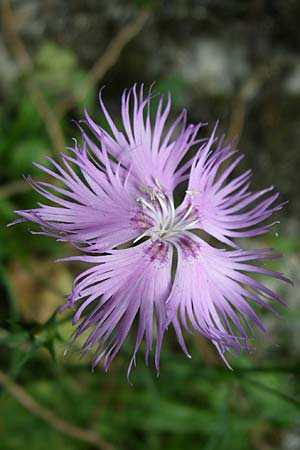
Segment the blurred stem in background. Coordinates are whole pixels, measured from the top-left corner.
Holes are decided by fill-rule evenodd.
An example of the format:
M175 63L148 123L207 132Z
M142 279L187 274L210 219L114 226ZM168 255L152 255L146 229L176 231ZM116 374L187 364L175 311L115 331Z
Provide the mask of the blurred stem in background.
M57 156L65 147L65 139L61 121L69 110L75 107L78 102L84 102L85 98L91 90L93 90L113 65L117 62L120 55L125 46L140 33L143 27L150 15L150 11L145 10L141 10L133 21L129 23L115 35L105 51L95 63L82 81L82 85L78 88L79 98L72 95L67 96L52 108L46 98L38 83L35 79L35 69L30 55L17 31L17 25L11 5L10 0L1 0L1 19L4 31L6 35L8 44L21 70L26 88L36 108L42 119L51 142L51 148L53 152L53 156ZM2 186L0 189L0 197L6 197L20 192L24 192L29 186L26 181L22 182L17 181L9 186Z
M99 436L99 434L91 430L88 430L77 427L57 417L52 411L42 406L33 399L22 387L11 381L7 375L0 370L0 383L12 397L13 397L27 410L32 414L37 416L40 419L46 422L49 426L73 439L78 439L91 445L100 450L113 450L113 447Z

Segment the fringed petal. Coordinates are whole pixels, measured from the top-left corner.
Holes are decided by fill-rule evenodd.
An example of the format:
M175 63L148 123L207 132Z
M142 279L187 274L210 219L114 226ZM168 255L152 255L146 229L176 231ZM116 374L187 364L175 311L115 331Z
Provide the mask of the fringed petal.
M36 164L36 166L57 181L59 185L42 181L36 182L28 177L28 181L36 191L46 199L50 204L39 203L38 208L26 210L19 210L14 212L24 221L29 221L39 224L42 229L41 233L54 237L61 241L68 241L74 244L81 245L90 252L104 252L135 238L141 232L134 220L138 210L135 198L137 194L128 187L127 180L120 171L120 166L111 161L106 151L104 142L102 148L102 162L94 162L88 152L85 145L80 149L77 145L71 150L71 156L61 155L61 165L49 158L53 169Z
M94 349L93 367L103 359L105 371L119 351L136 319L137 322L137 331L133 354L128 370L128 377L132 366L135 362L136 354L144 336L146 343L145 359L148 364L148 357L154 338L154 322L156 338L155 365L159 373L159 359L166 318L165 303L171 289L171 274L172 246L158 239L156 242L148 241L132 248L117 250L113 250L110 254L102 256L87 256L71 258L93 263L93 267L78 276L75 281L73 290L65 307L76 307L73 325L81 321L76 331L72 342L85 333L89 333L83 345L82 350L84 354ZM84 314L89 306L93 306L92 310L84 317Z
M197 138L198 131L204 124L186 125L186 111L182 112L171 124L167 126L171 105L171 99L169 93L165 106L163 96L158 101L158 105L154 112L154 118L151 117L153 108L151 104L154 96L150 92L144 96L142 84L139 94L136 85L131 89L124 91L121 103L121 112L123 131L118 130L107 110L100 93L100 105L111 130L112 136L94 122L86 112L86 123L96 139L101 143L102 137L106 137L108 150L123 166L132 170L132 180L151 188L157 179L164 186L166 190L171 191L182 181L186 178L183 168L179 168L180 163L189 150L204 140ZM185 166L185 170L190 166L191 162ZM134 112L130 113L131 105Z
M254 326L265 332L267 332L250 303L259 305L276 314L269 301L275 301L283 303L279 296L266 287L259 281L251 277L255 274L259 274L289 282L282 274L265 269L261 264L268 259L279 257L268 249L253 250L249 251L239 250L226 251L214 248L190 232L186 232L175 240L175 244L178 255L177 269L171 293L167 301L167 325L172 322L181 345L187 354L178 322L179 317L184 329L188 332L195 330L211 340L223 357L226 350L238 352L245 350L250 352L252 348L251 344ZM257 265L248 262L254 261Z
M198 221L196 227L202 229L223 243L235 248L240 248L232 239L259 235L270 231L270 227L279 222L266 223L271 215L282 208L283 203L277 203L278 193L270 194L274 187L253 193L249 191L249 182L251 175L251 170L233 179L231 174L244 156L237 157L233 162L228 163L229 158L234 157L237 151L232 149L233 141L224 145L222 140L216 143L215 129L207 143L202 146L194 160L190 174L187 195L185 203L192 201L198 216ZM225 162L227 168L221 170ZM215 143L217 148L213 148Z

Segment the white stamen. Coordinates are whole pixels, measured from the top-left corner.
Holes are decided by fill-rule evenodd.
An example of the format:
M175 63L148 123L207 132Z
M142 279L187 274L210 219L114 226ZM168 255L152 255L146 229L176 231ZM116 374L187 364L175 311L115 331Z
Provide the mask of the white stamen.
M185 211L180 210L177 214L177 218L172 196L164 190L156 177L155 179L155 183L158 189L154 187L148 188L143 185L139 186L141 191L146 194L146 198L142 196L136 198L137 201L141 206L146 214L154 225L150 227L134 240L134 244L148 235L154 242L158 238L165 239L169 239L175 236L179 233L183 232L192 228L198 223L199 218L195 218L194 211L194 202L192 201ZM192 197L197 191L186 191L186 193Z

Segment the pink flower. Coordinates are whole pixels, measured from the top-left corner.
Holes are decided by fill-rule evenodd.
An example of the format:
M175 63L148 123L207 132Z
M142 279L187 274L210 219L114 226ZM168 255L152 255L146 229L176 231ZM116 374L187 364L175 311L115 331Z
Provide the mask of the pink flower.
M121 110L123 130L119 130L109 114L100 95L100 105L111 131L107 132L86 114L82 134L82 145L76 142L69 155L62 154L60 164L49 158L53 169L34 164L60 183L52 184L29 180L33 188L47 200L47 204L39 203L36 209L16 211L20 218L16 222L29 221L37 223L42 228L39 232L71 243L82 252L81 256L64 258L92 263L91 267L75 279L72 293L63 308L76 306L73 323L78 324L73 341L83 333L90 331L82 349L85 354L94 349L93 367L103 358L105 371L119 351L133 324L137 322L136 340L128 370L129 374L143 338L146 342L146 363L155 339L155 364L158 372L163 335L171 323L174 327L181 349L189 356L182 333L182 327L189 333L198 332L212 341L225 361L224 352L229 351L251 350L250 341L253 337L253 328L265 329L250 303L259 305L274 312L268 301L283 302L276 294L252 277L253 273L290 281L281 274L262 267L264 260L279 257L269 249L244 250L232 239L254 236L267 232L273 223L265 224L272 214L284 205L276 203L279 194L271 193L272 187L252 194L249 190L250 171L235 178L231 174L241 159L232 148L232 144L216 138L216 128L209 139L198 139L198 133L203 124L187 125L184 110L172 124L166 125L172 103L169 96L165 105L163 96L159 100L154 119L150 113L151 95L145 95L135 87L122 94ZM180 206L174 205L174 189L185 181L187 190ZM216 248L201 238L201 232L211 236L221 244ZM172 266L177 266L173 275Z

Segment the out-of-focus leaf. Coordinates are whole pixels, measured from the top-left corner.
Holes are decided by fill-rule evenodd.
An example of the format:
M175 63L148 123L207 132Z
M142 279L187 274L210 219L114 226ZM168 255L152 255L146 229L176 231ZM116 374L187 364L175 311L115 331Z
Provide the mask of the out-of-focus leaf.
M69 85L70 91L77 107L81 115L83 108L87 108L87 110L91 110L94 104L97 97L96 87L93 84L89 85L87 83L87 77L85 72L77 70L72 74L72 78Z
M32 174L36 173L41 174L41 171L35 167L32 163L35 162L43 164L44 166L48 166L49 164L48 160L43 156L48 153L47 148L47 144L41 139L36 139L32 138L28 140L21 141L15 146L14 151L12 155L11 162L12 172L17 175L26 174L29 172Z
M275 374L262 374L260 379L255 379L251 375L243 376L244 385L253 392L253 397L257 399L261 404L261 412L263 411L271 416L278 417L278 421L281 422L286 420L288 416L282 417L282 412L284 407L283 403L287 403L290 413L293 413L290 407L298 409L299 418L300 420L300 398L296 398L286 393L287 391L288 384L282 386L282 377ZM280 409L281 413L277 415L275 409L279 398L282 405Z
M67 48L62 48L51 42L47 42L40 47L35 59L36 65L36 71L35 76L38 81L57 90L66 89L70 81L70 77L77 67L77 60L73 51Z
M19 332L12 334L8 334L2 337L0 333L0 345L4 345L22 343L28 341L30 337L28 332L24 331L20 332Z
M39 133L40 133L43 123L42 119L36 109L36 107L28 95L24 95L18 99L17 110L15 114L14 119L11 123L11 128L10 132L12 138L17 139L24 139L29 136L32 137ZM10 151L13 151L13 148L9 148Z
M83 105L90 109L95 99L95 86L88 87L87 82L87 76L86 71L82 69L79 65L78 59L73 51L67 48L62 48L49 41L40 48L36 56L36 68L35 77L37 82L41 84L47 94L56 99L58 103L64 98L60 96L71 96L74 100L74 105L82 109Z
M150 417L146 418L144 425L147 429L155 431L166 431L176 433L186 433L197 432L200 428L205 430L207 434L213 431L215 423L215 416L213 411L204 410L179 403L164 401L160 403L159 409L155 413L150 415Z
M172 103L174 106L181 107L183 102L186 87L186 83L183 78L175 74L173 74L159 81L155 86L155 90L163 94L171 93L172 97Z
M11 219L12 221L12 211L14 208L13 202L7 199L1 199L0 197L0 226L5 226ZM0 251L1 253L1 249Z
M29 349L27 351L21 350L15 351L14 353L14 357L12 363L11 369L10 370L10 374L12 378L16 378L19 374L25 364L34 356L36 352L40 347L41 346L40 342L36 341L33 341Z

